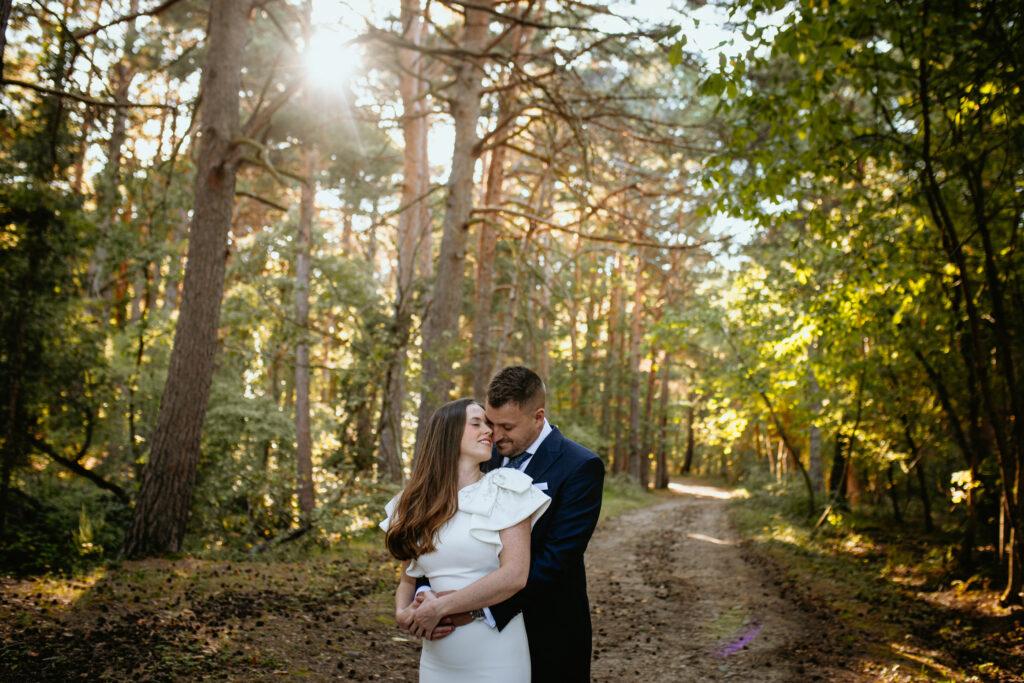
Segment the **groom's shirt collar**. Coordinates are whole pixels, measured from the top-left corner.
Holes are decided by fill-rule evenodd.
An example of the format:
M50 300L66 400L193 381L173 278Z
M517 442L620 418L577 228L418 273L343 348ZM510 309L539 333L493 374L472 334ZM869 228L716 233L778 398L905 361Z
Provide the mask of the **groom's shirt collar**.
M524 451L531 454L535 454L543 441L553 430L547 419L545 417L542 429L536 440Z
M546 417L541 432L535 440L524 452L529 453L531 457L526 458L520 465L520 471L524 471L532 459L532 457L535 454L546 437L552 433L553 429ZM508 463L509 457L505 456L502 461L502 466Z

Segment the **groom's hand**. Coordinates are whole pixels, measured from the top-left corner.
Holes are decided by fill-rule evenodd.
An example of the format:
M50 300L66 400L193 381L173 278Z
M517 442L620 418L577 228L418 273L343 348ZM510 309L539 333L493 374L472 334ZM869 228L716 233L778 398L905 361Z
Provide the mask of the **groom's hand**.
M436 640L444 637L448 635L457 627L464 626L472 622L475 618L468 612L463 612L448 616L442 619L439 625L429 639ZM418 605L428 597L425 594L429 591L424 591L416 596L415 604ZM431 592L430 597L441 597L454 591L443 591L435 594Z
M464 626L472 622L474 618L470 612L464 612L460 613L454 614L446 618L446 620L451 622L454 627ZM440 597L454 591L445 591L437 593L437 597Z
M454 631L456 626L450 617L444 617L438 623L429 633L410 619L410 622L407 627L400 624L400 628L408 632L415 637L424 638L428 640L439 640L449 635ZM409 609L413 611L426 601L435 599L441 595L446 595L449 591L438 594L429 591L421 591L417 593Z

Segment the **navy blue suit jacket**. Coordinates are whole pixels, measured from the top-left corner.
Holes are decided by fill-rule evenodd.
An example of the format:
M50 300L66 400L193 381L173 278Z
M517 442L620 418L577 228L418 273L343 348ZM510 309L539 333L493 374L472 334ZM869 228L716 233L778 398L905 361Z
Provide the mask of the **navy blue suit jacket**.
M596 454L565 437L556 427L542 442L525 469L536 485L547 485L545 492L552 500L551 505L533 528L531 536L531 568L526 588L505 602L489 607L500 630L519 612L523 612L529 641L534 682L557 681L589 681L592 634L583 555L598 521L602 499L604 464ZM501 466L503 457L496 453L484 467L485 471Z

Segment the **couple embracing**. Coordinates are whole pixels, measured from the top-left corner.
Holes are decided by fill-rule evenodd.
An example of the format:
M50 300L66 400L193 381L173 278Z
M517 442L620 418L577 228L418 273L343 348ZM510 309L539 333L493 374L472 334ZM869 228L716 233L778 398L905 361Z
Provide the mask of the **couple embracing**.
M396 619L403 630L424 639L420 663L420 683L589 681L592 636L583 555L599 517L604 473L603 462L592 452L562 435L545 417L545 387L535 372L519 366L502 369L489 383L485 406L469 398L446 403L432 415L407 488L386 505L387 517L381 524L389 551L404 564L396 594Z

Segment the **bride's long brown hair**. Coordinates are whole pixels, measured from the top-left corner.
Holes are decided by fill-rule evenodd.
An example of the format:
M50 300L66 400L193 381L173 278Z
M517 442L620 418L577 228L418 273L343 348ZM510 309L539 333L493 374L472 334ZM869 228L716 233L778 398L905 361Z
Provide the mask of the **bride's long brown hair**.
M466 398L449 402L437 409L431 416L425 433L423 448L415 459L411 479L400 498L386 535L387 549L398 560L410 560L435 550L437 532L456 513L458 500L458 465L462 437L465 429L468 405L481 405L478 401Z

